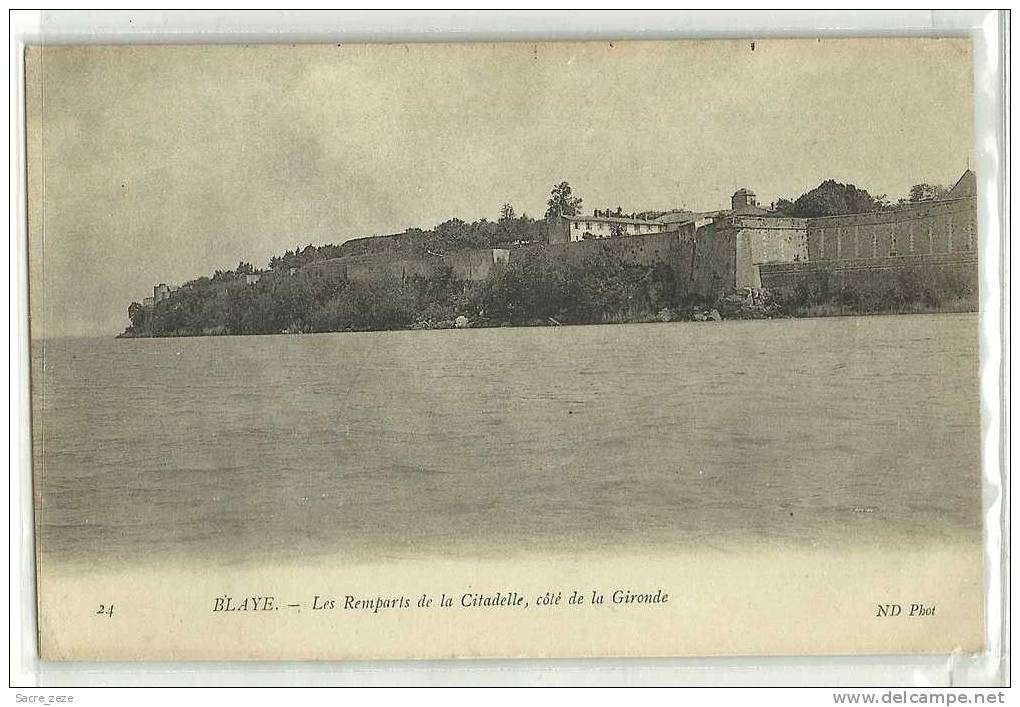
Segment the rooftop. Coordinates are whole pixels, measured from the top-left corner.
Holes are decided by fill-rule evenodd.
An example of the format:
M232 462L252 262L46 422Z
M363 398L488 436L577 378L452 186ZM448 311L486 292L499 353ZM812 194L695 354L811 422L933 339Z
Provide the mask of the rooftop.
M661 223L673 224L674 223L686 223L707 218L712 218L729 211L725 211L694 212L688 211L672 211L661 214L656 220Z
M960 198L964 197L975 196L977 191L976 176L972 170L967 169L961 176L947 194L947 198Z
M661 222L656 220L628 218L624 217L608 217L588 215L582 216L562 216L569 221L582 221L626 224L657 225L661 225Z

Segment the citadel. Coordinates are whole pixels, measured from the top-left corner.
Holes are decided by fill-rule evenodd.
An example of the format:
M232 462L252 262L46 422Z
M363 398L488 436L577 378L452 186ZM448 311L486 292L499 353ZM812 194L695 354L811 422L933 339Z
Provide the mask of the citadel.
M849 286L923 268L951 271L977 284L977 214L975 174L968 169L943 198L905 203L878 211L809 218L792 218L777 215L758 205L755 192L742 187L732 195L729 208L710 212L670 211L652 218L629 217L602 212L546 218L542 226L544 238L539 242L516 243L502 248L460 249L438 254L428 248L422 231L353 239L340 244L338 256L295 268L269 268L244 275L249 286L265 277L314 276L329 272L350 280L395 279L432 275L440 267L450 268L456 277L469 281L483 280L502 265L537 248L565 261L578 262L599 251L608 252L628 263L651 266L668 261L679 274L685 292L709 300L729 291L789 288L824 274L840 286ZM160 283L143 303L147 308L172 296L178 288Z

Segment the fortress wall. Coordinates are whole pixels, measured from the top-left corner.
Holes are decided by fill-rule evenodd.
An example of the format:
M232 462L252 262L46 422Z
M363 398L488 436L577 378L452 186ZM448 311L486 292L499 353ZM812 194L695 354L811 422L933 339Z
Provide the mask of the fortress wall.
M848 283L862 283L864 278L884 277L883 270L920 267L921 262L909 258L927 257L924 267L967 269L960 275L967 277L975 259L938 259L937 255L976 254L976 199L968 198L912 204L889 211L807 219L731 215L701 226L660 233L572 242L540 243L522 246L508 253L511 260L537 253L577 266L592 256L605 254L635 265L652 266L662 262L675 268L686 292L709 300L732 288L781 286L824 271ZM444 264L450 266L458 278L475 281L489 277L497 259L491 248L450 252L444 257L425 255L423 234L414 232L346 242L343 246L348 252L369 251L320 262L315 267L331 268L350 279L405 278L430 275ZM839 268L826 267L820 270L804 263L841 263ZM783 268L782 264L804 267Z
M749 287L761 287L759 264L767 262L792 262L807 260L807 232L805 219L761 217L732 217L724 220L725 228L735 230L734 239L735 258L733 286L738 288Z
M430 275L435 269L444 265L450 266L458 278L475 281L484 279L490 275L499 260L515 259L541 252L571 264L581 264L587 258L600 253L611 254L629 263L650 266L660 263L674 263L680 253L678 232L575 242L547 244L541 243L522 246L509 251L498 249L477 249L451 252L444 256L404 257L382 254L342 257L316 263L313 267L330 268L350 279L397 278Z
M694 254L691 269L691 292L711 299L726 290L745 287L761 287L759 264L765 262L793 262L807 259L807 245L806 222L802 219L736 216L719 219L698 229L691 245Z
M673 256L675 264L683 280L681 291L690 294L695 288L695 279L697 265L698 251L697 232L692 223L691 228L681 230L676 234L677 240Z
M425 233L415 230L402 233L378 236L372 236L348 240L340 245L339 257L348 257L378 255L388 255L392 256L405 255L419 255L424 252Z
M451 266L455 275L459 279L474 281L483 280L491 273L495 264L492 249L482 249L480 250L459 251L450 253L441 259L433 259Z
M435 270L445 265L452 267L454 273L459 279L478 280L484 279L492 271L495 261L495 256L492 249L475 250L454 252L444 257L432 256L403 256L387 254L376 254L342 257L317 262L307 267L323 272L327 271L351 280L373 280L388 279L402 280L416 276L427 277L432 275Z
M807 242L808 260L838 260L938 253L969 252L977 250L977 223L976 200L973 196L958 199L911 204L888 211L807 219Z
M366 255L362 256L340 257L316 262L302 269L309 272L329 273L347 279L367 280L376 279L395 279L399 280L416 275L427 275L431 270L426 260L419 258L404 258L381 255Z
M732 288L736 277L736 237L738 229L724 227L721 222L709 224L698 229L692 240L692 249L693 253L689 292L705 297L713 297L725 289Z
M973 296L973 307L977 308L978 278L978 260L976 252L958 252L954 253L918 254L889 257L849 259L838 261L816 261L789 263L770 263L760 265L762 284L765 288L777 291L794 290L801 286L820 283L824 279L832 289L846 288L853 290L880 290L885 287L891 287L904 277L916 276L920 282L927 273L962 284L961 288Z
M363 256L365 257L345 259L345 278L352 280L369 280L388 279L403 280L416 275L423 276L430 274L433 268L432 264L427 260L419 258L406 258L383 256Z
M513 250L510 256L511 260L517 257L540 252L544 252L571 264L579 264L589 257L603 253L618 257L629 263L648 266L671 262L677 256L678 236L677 232L671 232L614 238L594 239L583 241L528 245Z

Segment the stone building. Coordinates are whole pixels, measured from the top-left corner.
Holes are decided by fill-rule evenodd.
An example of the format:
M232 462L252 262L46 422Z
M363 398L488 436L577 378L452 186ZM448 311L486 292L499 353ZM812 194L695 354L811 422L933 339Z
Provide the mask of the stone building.
M799 262L808 258L806 219L731 214L715 218L711 223L697 230L690 242L692 291L710 297L723 291L741 288L757 288L762 286L760 267L763 263L780 262Z
M686 279L688 291L710 298L723 291L746 287L761 287L759 264L767 262L797 262L808 259L806 220L771 216L757 204L756 195L750 189L741 188L731 196L731 209L710 212L674 211L665 212L653 220L596 216L559 217L555 227L550 228L550 245L573 244L619 236L642 236L631 240L647 247L625 249L628 256L645 265L648 259L659 260L667 253ZM574 251L566 250L561 256L570 259Z
M908 203L882 211L813 218L785 218L773 216L757 205L755 193L745 188L733 193L730 212L721 212L686 238L681 252L689 253L690 291L709 297L730 289L789 286L799 277L813 276L822 271L854 273L853 278L867 277L867 272L892 271L926 266L966 273L976 279L977 238L976 177L968 170L942 200Z
M645 235L664 232L668 228L667 224L655 220L608 216L595 216L561 216L551 219L548 228L549 243L561 243L615 237Z
M755 193L749 189L745 188L741 188L734 193L731 197L731 213L738 215L760 216L769 213L764 209L759 207L757 201Z

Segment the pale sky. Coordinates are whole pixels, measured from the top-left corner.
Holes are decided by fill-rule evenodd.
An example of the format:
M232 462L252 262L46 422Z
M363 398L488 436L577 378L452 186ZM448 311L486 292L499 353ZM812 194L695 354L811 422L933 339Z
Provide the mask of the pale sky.
M114 335L127 326L126 306L152 293L153 283L179 283L247 261L263 267L271 256L298 245L336 243L355 237L429 227L450 217L495 219L507 200L520 212L542 216L550 187L565 179L584 200L584 210L621 205L627 211L684 207L700 210L727 208L732 191L749 186L765 205L780 196L794 198L829 177L898 199L916 182L952 184L973 159L972 59L969 40L826 40L749 41L615 42L539 44L156 47L51 47L28 55L27 76L33 336Z

